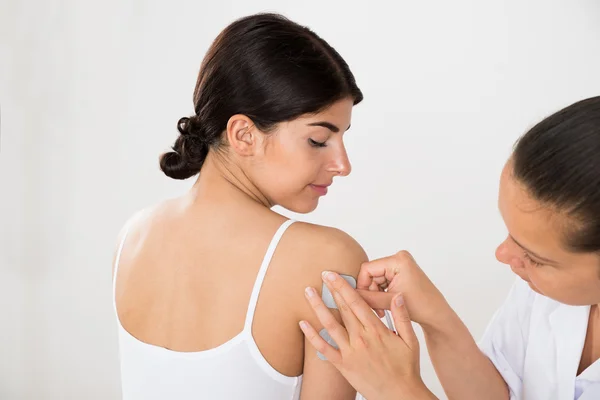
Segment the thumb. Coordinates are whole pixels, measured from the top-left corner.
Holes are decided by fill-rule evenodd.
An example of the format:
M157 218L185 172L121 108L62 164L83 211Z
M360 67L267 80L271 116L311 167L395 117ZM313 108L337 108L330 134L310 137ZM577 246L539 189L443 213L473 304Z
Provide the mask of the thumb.
M412 350L418 349L419 343L412 325L410 317L406 308L402 294L397 294L394 298L391 304L391 309L395 327L398 334L404 341L408 347Z
M385 310L390 309L391 301L394 294L392 293L373 291L357 289L357 293L361 296L372 309L381 310Z

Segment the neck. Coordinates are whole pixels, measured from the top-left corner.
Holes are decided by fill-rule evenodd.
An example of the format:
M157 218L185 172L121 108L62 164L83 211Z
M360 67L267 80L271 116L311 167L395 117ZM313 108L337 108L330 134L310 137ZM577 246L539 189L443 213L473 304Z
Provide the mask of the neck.
M258 188L251 180L239 165L227 159L225 156L211 150L208 155L202 167L199 177L189 193L190 200L194 203L204 200L212 200L220 202L225 201L246 201L255 203L271 209L274 205Z

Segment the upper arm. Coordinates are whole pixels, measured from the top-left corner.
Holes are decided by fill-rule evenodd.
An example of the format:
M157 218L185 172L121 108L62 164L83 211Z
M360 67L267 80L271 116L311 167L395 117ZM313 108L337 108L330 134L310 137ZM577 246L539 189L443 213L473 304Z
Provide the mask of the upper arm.
M522 391L522 381L526 349L528 344L528 335L533 301L536 294L519 278L512 288L504 303L495 313L478 345L482 351L492 362L505 381L511 392L511 398Z
M363 249L354 239L344 232L331 228L308 226L313 231L310 239L313 250L307 253L303 260L306 286L313 286L321 296L322 287L321 272L326 270L352 276L356 279L362 263L368 260L366 253ZM305 339L303 379L301 399L317 400L321 399L336 400L346 400L355 399L357 393L353 388L332 364L318 358L316 349ZM318 332L323 328L307 301L303 301L299 309L298 320L307 320ZM341 322L341 318L337 310L331 310L335 317Z

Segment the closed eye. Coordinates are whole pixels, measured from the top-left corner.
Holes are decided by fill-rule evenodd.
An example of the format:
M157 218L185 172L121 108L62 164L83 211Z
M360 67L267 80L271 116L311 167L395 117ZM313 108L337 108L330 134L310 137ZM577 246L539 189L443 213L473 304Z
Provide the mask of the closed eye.
M311 146L316 147L326 147L326 142L318 142L312 139L309 139L309 142Z
M532 264L537 267L543 266L544 264L535 261L526 253L524 253L524 258Z

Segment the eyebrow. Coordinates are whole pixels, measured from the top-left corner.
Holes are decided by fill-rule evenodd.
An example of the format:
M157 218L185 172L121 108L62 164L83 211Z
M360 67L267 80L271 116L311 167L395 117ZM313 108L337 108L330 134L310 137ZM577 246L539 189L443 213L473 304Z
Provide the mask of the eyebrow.
M543 262L553 264L558 264L554 261L540 256L528 249L517 241L512 235L509 235L514 242L520 247L528 253L532 255L536 258Z
M333 124L329 122L325 121L321 121L319 122L315 122L307 124L310 126L319 126L324 127L337 134L340 130L340 128ZM346 130L350 129L351 125L350 124Z

